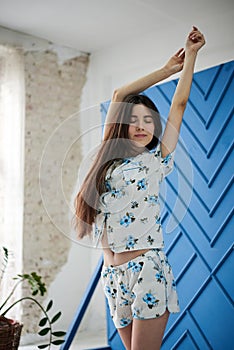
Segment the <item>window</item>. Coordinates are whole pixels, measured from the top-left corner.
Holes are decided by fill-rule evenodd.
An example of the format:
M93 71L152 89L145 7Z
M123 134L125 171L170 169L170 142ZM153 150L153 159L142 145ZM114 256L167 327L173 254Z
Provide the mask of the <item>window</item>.
M25 101L24 97L25 93L24 88L24 63L23 52L19 49L6 46L0 46L0 209L0 246L6 246L10 252L10 257L7 272L8 279L4 278L3 293L5 295L9 289L9 284L13 283L11 276L14 276L22 271L22 241L23 219L23 192L24 164L24 121ZM16 313L16 309L14 309L14 316Z

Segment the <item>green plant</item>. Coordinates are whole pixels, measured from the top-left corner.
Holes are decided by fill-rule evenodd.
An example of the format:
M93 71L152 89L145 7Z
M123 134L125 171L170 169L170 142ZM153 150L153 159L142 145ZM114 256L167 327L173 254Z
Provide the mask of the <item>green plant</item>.
M40 349L51 348L51 345L61 345L65 340L60 338L65 336L66 332L60 331L54 331L54 324L60 317L62 313L59 311L53 316L49 315L51 311L54 301L50 300L47 306L43 307L39 301L35 299L35 296L38 295L44 296L47 290L44 282L42 282L41 277L35 272L31 272L33 273L27 274L17 275L14 279L16 282L11 291L7 297L0 305L0 315L4 317L15 305L25 300L33 301L41 310L43 314L42 318L39 322L40 331L37 333L41 336L47 336L48 340L46 344L40 345L37 347ZM19 299L15 301L10 305L9 304L10 299L14 293L17 287L23 282L27 282L31 288L31 292L32 296L26 296ZM6 271L6 270L9 257L8 248L2 247L3 256L3 260L1 273L0 278L0 285Z

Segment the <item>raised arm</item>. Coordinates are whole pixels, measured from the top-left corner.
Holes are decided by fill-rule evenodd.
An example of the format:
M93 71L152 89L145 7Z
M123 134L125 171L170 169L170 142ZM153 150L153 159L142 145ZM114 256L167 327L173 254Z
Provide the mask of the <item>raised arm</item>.
M111 101L117 102L121 102L127 96L131 94L137 94L152 86L161 81L182 70L183 66L183 49L179 49L169 60L163 67L147 75L140 78L135 81L120 88L115 90Z
M161 81L182 70L183 66L184 58L184 51L185 50L181 49L173 55L163 67L151 73L128 84L127 84L120 88L115 90L112 97L110 107L109 107L106 119L104 134L104 140L108 130L108 124L114 122L114 117L119 105L118 103L123 101L125 97L131 94L137 94L143 91L153 85Z
M197 54L201 47L205 44L205 40L203 35L194 25L192 30L189 34L186 42L184 64L182 72L174 94L166 126L164 134L162 138L161 145L161 152L163 157L172 152L175 148L178 141L179 134L183 116L189 96L193 77L195 63Z

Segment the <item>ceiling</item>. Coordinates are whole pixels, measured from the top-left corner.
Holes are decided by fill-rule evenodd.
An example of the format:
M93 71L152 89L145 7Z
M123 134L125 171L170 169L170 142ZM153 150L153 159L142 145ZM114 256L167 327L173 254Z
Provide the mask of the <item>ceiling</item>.
M40 0L36 1L28 0L0 0L0 26L8 28L48 40L55 44L73 48L85 52L90 53L107 48L123 41L129 41L137 35L141 34L141 36L150 32L154 32L163 37L165 31L169 28L173 31L180 29L185 28L186 32L194 24L201 26L203 31L215 30L218 34L225 33L224 41L228 32L233 38L233 32L234 4L233 0L198 0L194 1L184 0L171 1L161 0L50 0Z

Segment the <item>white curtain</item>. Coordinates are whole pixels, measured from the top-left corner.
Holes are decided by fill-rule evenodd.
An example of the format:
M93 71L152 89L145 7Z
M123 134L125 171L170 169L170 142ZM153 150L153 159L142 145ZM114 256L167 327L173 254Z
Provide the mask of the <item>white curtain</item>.
M22 239L23 217L23 201L24 185L23 181L24 177L24 136L25 102L24 75L24 58L22 50L16 48L5 46L0 46L0 246L2 254L2 246L8 247L10 254L8 268L0 288L0 298L7 294L14 283L10 278L22 272ZM19 314L20 309L16 308L12 312L13 315ZM20 289L15 297L20 297Z

